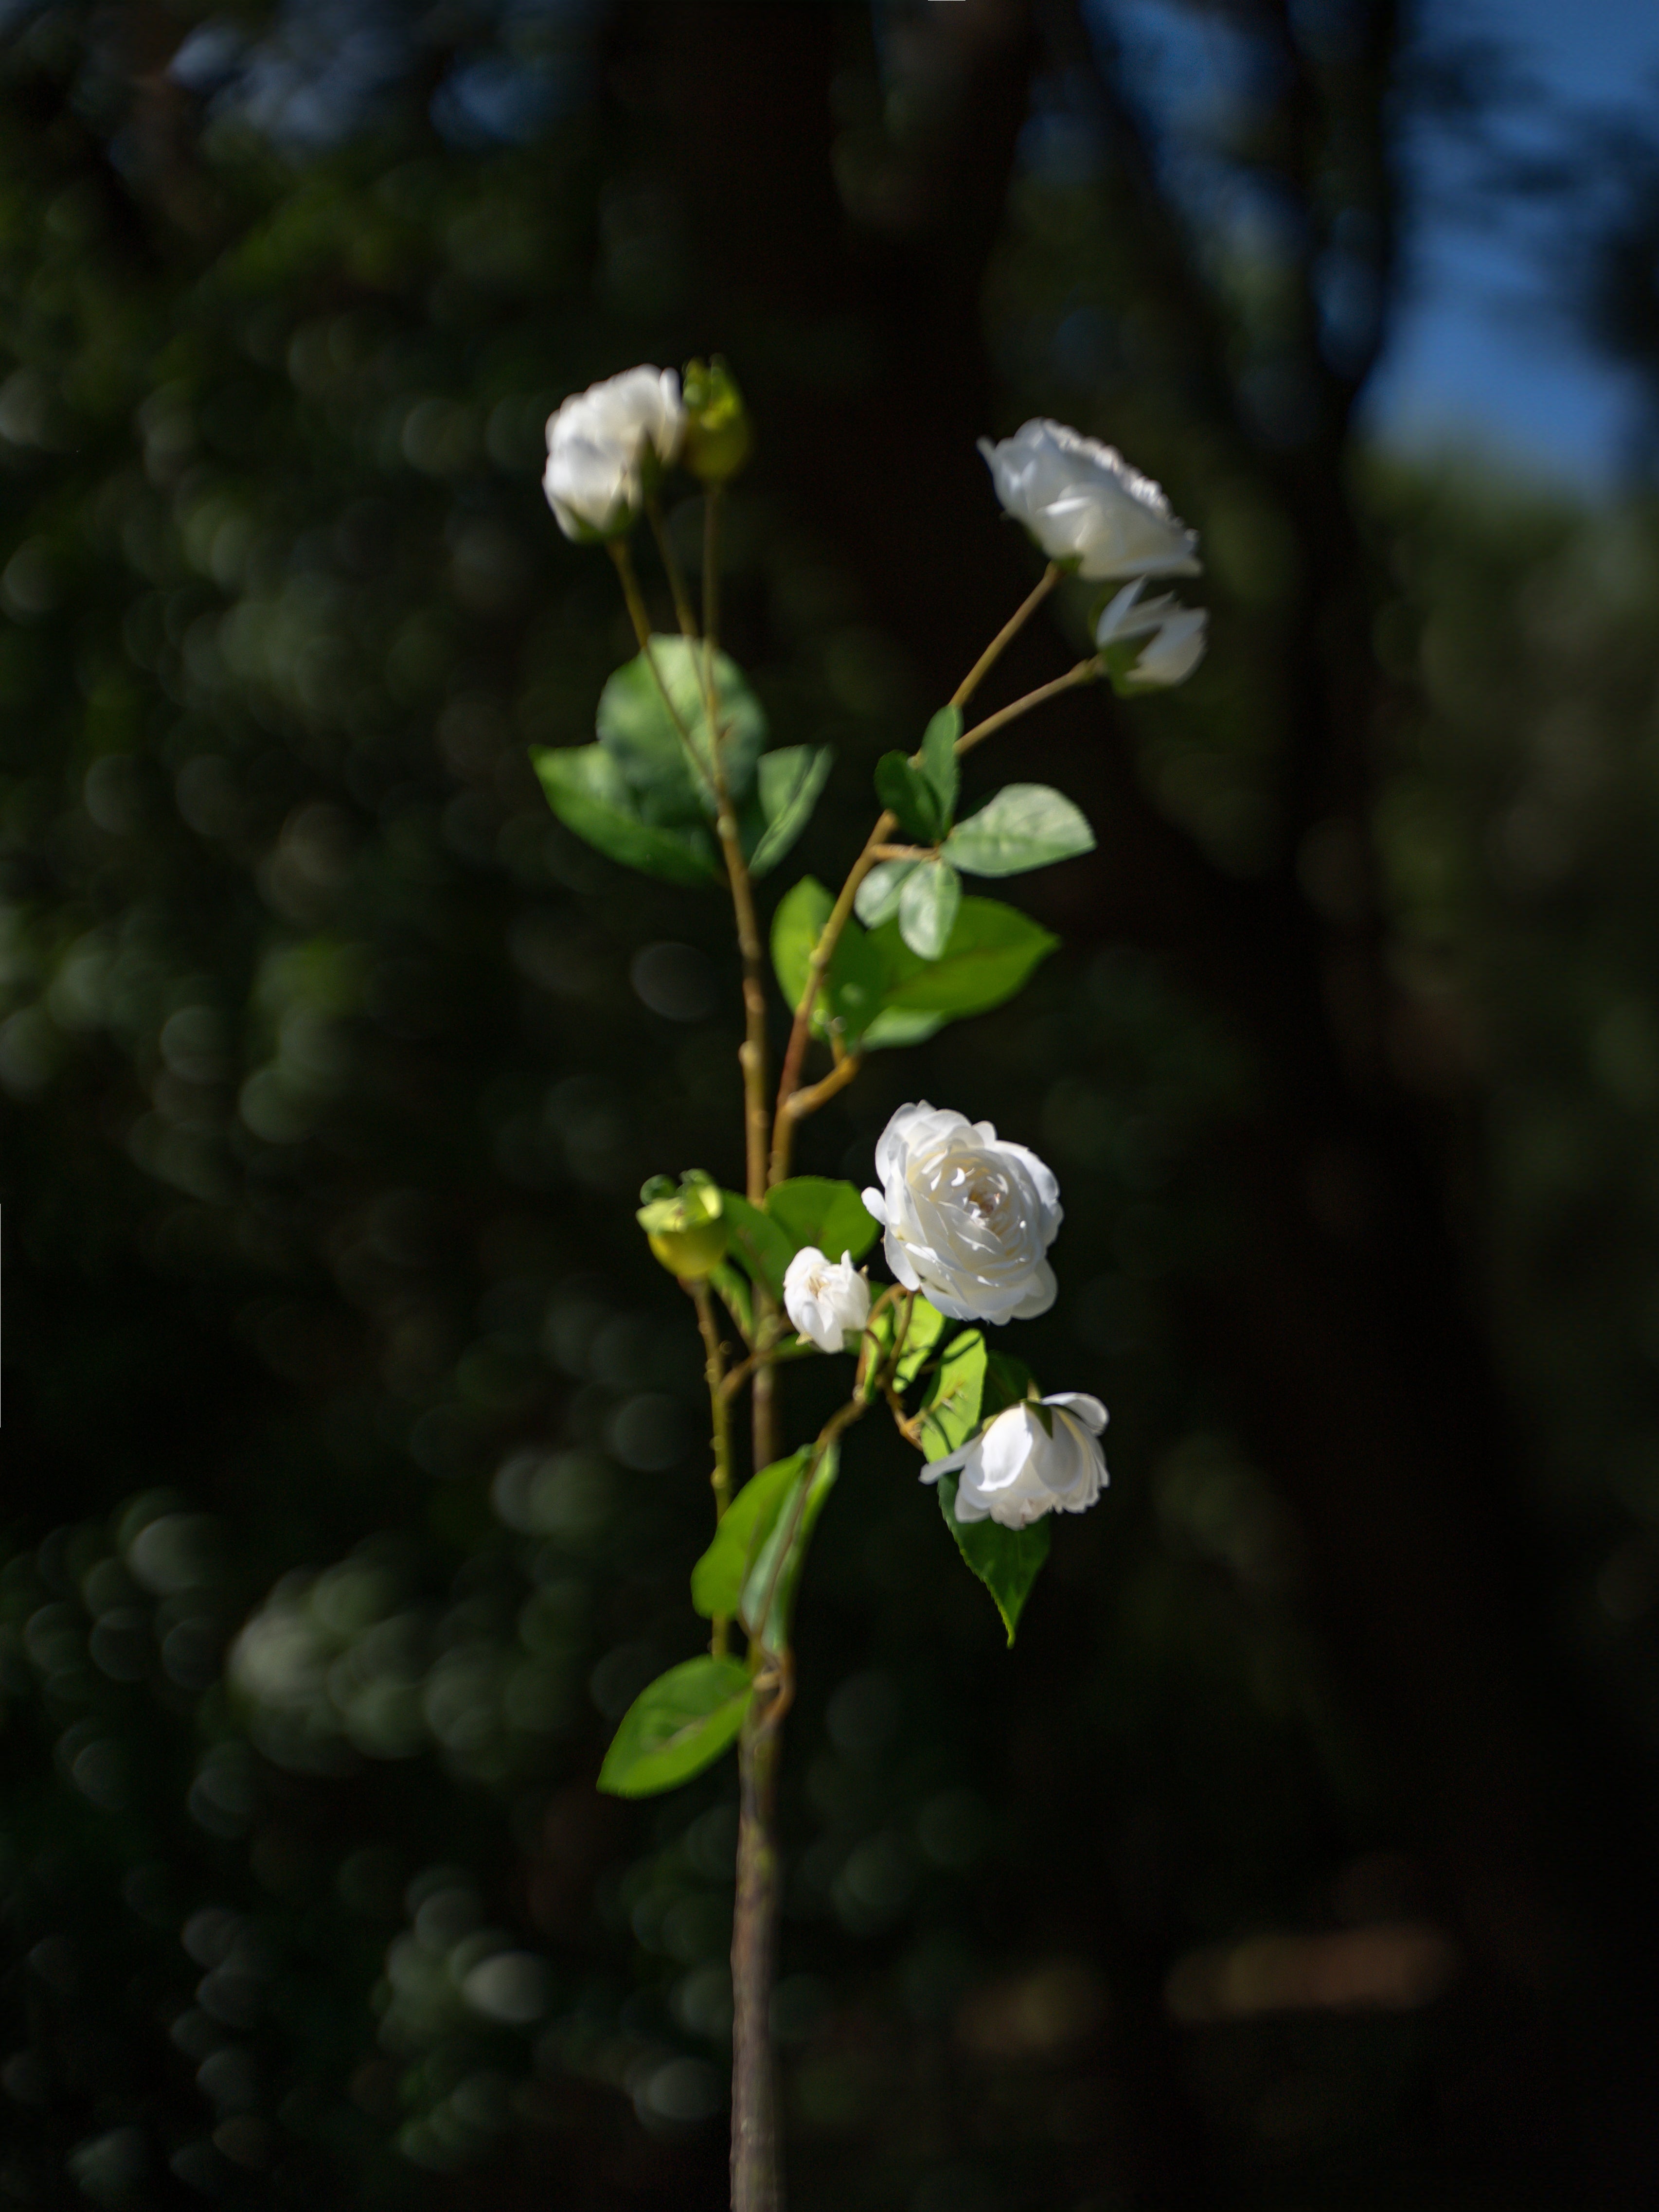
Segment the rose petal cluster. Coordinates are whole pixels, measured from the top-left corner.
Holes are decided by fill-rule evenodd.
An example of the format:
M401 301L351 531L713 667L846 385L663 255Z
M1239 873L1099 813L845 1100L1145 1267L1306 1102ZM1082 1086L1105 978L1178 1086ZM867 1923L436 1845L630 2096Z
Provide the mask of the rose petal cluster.
M1096 627L1096 645L1104 653L1118 647L1122 665L1114 672L1121 684L1130 689L1168 687L1181 683L1193 672L1206 653L1207 610L1188 608L1171 593L1142 599L1146 580L1139 577L1120 591L1103 611ZM1142 640L1146 641L1133 654L1123 650Z
M882 1188L863 1191L863 1203L885 1231L884 1252L891 1273L907 1289L921 1291L948 1318L994 1322L1034 1317L1049 1310L1056 1294L1055 1279L1045 1256L1063 1220L1057 1180L1047 1165L1025 1147L1000 1139L991 1122L969 1123L961 1113L934 1108L926 1101L902 1105L893 1114L877 1144L875 1159Z
M785 1311L796 1330L824 1352L841 1352L845 1336L859 1334L867 1323L872 1302L868 1280L854 1268L849 1253L844 1252L839 1262L831 1262L821 1249L808 1246L795 1253L782 1279Z
M1028 530L1047 557L1092 580L1200 574L1196 534L1176 519L1161 487L1131 467L1116 450L1050 419L1034 419L1002 441L979 441L979 449L989 465L997 496L1005 510Z
M642 507L650 472L675 460L684 433L685 417L678 373L644 364L596 384L565 400L547 423L548 459L544 478L544 491L562 532L572 540L588 541L614 537L631 526Z
M921 1480L931 1484L946 1472L960 1472L954 1508L957 1521L969 1524L990 1519L1012 1529L1024 1528L1051 1511L1081 1512L1093 1504L1109 1480L1099 1437L1109 1418L1100 1400L1083 1393L1059 1393L1037 1401L1023 1401L997 1414L963 1447L923 1468Z

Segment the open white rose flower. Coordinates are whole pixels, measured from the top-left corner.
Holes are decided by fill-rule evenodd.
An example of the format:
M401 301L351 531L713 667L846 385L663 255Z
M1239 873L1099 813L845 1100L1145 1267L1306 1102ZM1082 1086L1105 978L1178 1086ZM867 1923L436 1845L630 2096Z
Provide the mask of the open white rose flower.
M884 1229L887 1263L901 1285L922 1292L946 1317L996 1322L1039 1316L1053 1304L1057 1285L1045 1255L1063 1219L1056 1177L1043 1162L1024 1146L1001 1140L990 1122L970 1123L958 1112L935 1109L926 1101L903 1105L894 1113L877 1144L875 1159L882 1188L864 1190L862 1202Z
M1053 420L1034 419L1002 441L979 441L979 448L990 467L998 498L1007 514L1024 526L1049 560L1073 566L1087 580L1200 574L1196 534L1176 518L1160 486L1129 466L1116 450Z
M1010 1528L1024 1528L1050 1511L1081 1512L1094 1504L1109 1480L1099 1437L1109 1418L1101 1401L1086 1394L1059 1393L1037 1401L1024 1401L995 1415L966 1445L924 1468L921 1480L932 1484L945 1472L961 1471L953 1511L958 1522L969 1523L991 1519Z
M1096 629L1096 645L1101 650L1146 640L1137 656L1121 675L1121 681L1135 688L1162 688L1179 684L1193 672L1206 652L1207 610L1188 608L1171 593L1142 600L1146 579L1139 578L1121 590L1102 612Z
M808 1246L794 1254L782 1280L785 1311L796 1329L823 1352L840 1352L846 1335L860 1334L868 1322L872 1292L866 1279L855 1269L847 1251L839 1262L831 1262L821 1249Z
M544 479L544 492L565 536L578 540L611 537L632 525L643 504L647 466L672 463L683 438L685 421L678 373L643 365L603 381L567 398L546 425L549 457Z

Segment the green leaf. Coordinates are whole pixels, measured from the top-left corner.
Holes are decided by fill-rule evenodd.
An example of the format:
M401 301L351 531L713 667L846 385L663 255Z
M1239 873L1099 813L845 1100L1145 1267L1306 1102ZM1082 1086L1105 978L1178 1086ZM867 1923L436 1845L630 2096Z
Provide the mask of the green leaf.
M904 1340L904 1348L895 1370L895 1382L901 1394L910 1387L948 1325L945 1318L924 1297L917 1294L912 1301L908 1324Z
M674 635L657 635L651 641L651 662L641 653L611 675L601 695L596 720L599 738L638 797L640 817L650 823L694 822L714 812L708 727L702 689L702 647ZM731 797L740 805L754 783L755 764L768 734L764 714L735 663L717 650L714 665L721 765ZM695 772L662 694L665 688L702 769Z
M779 1183L768 1192L765 1212L790 1235L794 1250L814 1245L835 1261L846 1252L856 1261L868 1250L878 1234L878 1225L866 1209L859 1193L851 1183L817 1176L797 1176Z
M765 1540L803 1470L811 1447L805 1447L757 1472L738 1492L718 1524L714 1538L691 1571L690 1589L694 1608L705 1618L732 1618L738 1613L744 1583L758 1548Z
M923 735L919 769L938 800L941 823L947 827L953 817L959 789L959 764L955 745L962 732L963 720L961 708L950 705L933 715Z
M702 1656L670 1669L647 1687L625 1712L599 1771L598 1788L622 1796L647 1796L678 1785L709 1765L734 1742L740 1731L751 1692L748 1669L734 1658Z
M763 1285L776 1297L781 1297L783 1275L796 1249L786 1230L775 1219L737 1194L727 1191L722 1193L724 1214L732 1225L728 1255L738 1260L755 1282Z
M748 1285L737 1269L723 1261L709 1272L709 1282L731 1312L747 1341L752 1341L753 1333L752 1300Z
M897 926L902 939L910 951L929 962L938 960L948 944L962 900L961 879L953 867L941 859L919 864L903 884L898 902Z
M921 1439L929 1461L939 1459L957 1449L975 1432L980 1423L987 1364L986 1342L981 1331L971 1330L956 1338L947 1348L933 1376L923 1407L921 1424Z
M878 1049L900 1048L927 1041L951 1018L945 1013L889 1008L878 1014L860 1041L860 1049L866 1053Z
M884 966L870 937L850 917L840 937L814 1012L813 1030L823 1037L835 1024L848 1045L855 1044L881 1007ZM773 917L770 949L780 986L792 1009L798 1005L805 983L811 955L834 905L830 895L816 878L804 878L785 895Z
M838 1473L838 1447L831 1445L808 1478L804 1469L762 1542L757 1547L744 1583L740 1616L745 1629L769 1650L777 1651L787 1644L793 1606L808 1542ZM811 1446L801 1457L810 1461Z
M1031 1369L1022 1358L1000 1351L988 1352L987 1376L981 1406L981 1416L988 1419L1012 1405L1023 1401L1034 1394L1035 1378Z
M783 857L805 827L829 775L834 757L831 747L803 745L763 753L757 765L757 785L760 815L765 826L747 856L750 877L762 877Z
M1060 792L1037 784L1012 784L996 793L986 805L952 830L944 847L945 856L961 870L981 876L999 877L1014 874L1090 852L1097 842L1083 812Z
M564 825L614 860L680 885L702 886L720 881L720 872L713 839L702 826L648 824L636 811L636 795L605 747L596 744L577 748L538 749L532 752L532 762L551 808Z
M905 945L896 921L884 924L867 940L878 952L884 971L883 1002L887 1009L933 1012L950 1019L982 1012L1002 1003L1020 988L1039 961L1054 949L1060 940L1017 909L995 901L963 897L944 952L934 961L925 960Z
M874 777L876 793L883 806L895 815L906 834L919 843L932 844L943 834L947 819L933 784L902 752L896 750L884 755L877 764Z
M942 1514L964 1560L993 1595L1006 1628L1008 1646L1013 1645L1017 1625L1036 1576L1048 1558L1050 1543L1050 1521L1047 1515L1022 1529L1011 1529L993 1520L965 1523L957 1521L955 1511L959 1477L948 1472L938 1477L937 1488Z
M897 912L902 885L918 864L913 861L875 862L860 883L854 897L854 912L866 927L874 929Z

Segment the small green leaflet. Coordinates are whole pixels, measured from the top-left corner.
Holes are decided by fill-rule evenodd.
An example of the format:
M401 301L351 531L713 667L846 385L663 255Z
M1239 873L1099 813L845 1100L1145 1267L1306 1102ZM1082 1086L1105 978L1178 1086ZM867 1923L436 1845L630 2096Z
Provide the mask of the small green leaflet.
M803 745L769 751L760 756L756 780L759 817L763 825L748 848L748 863L751 877L761 878L781 860L805 827L829 775L834 757L831 747Z
M867 928L874 929L897 913L902 888L918 864L907 860L874 863L860 884L854 897L854 913Z
M720 882L720 872L713 837L701 823L656 825L642 819L637 809L637 796L612 757L601 744L572 748L536 749L531 757L552 811L568 829L613 860L678 884L700 887Z
M940 1459L957 1450L979 1427L987 1365L986 1343L981 1332L973 1329L956 1338L948 1346L934 1374L924 1403L920 1424L922 1444L928 1462Z
M818 1176L804 1176L788 1179L775 1186L767 1194L765 1211L791 1237L793 1250L813 1245L836 1261L848 1252L854 1261L861 1259L878 1237L878 1228L852 1183Z
M902 753L895 750L881 757L874 773L875 790L883 807L893 814L906 834L918 843L933 844L944 835L949 817L931 781Z
M1089 852L1097 843L1085 817L1072 801L1051 787L1030 784L1012 784L998 792L984 807L953 829L944 847L945 857L967 873L999 878L1021 872Z
M895 1369L895 1382L901 1394L910 1387L948 1325L945 1319L925 1297L918 1295L912 1299L903 1350Z
M948 943L937 960L925 960L904 945L896 921L884 924L866 940L878 953L884 970L884 1010L935 1013L950 1019L985 1011L1001 1004L1021 987L1038 962L1054 950L1060 940L1017 909L997 901L963 897Z
M794 1599L810 1537L838 1474L838 1447L832 1445L820 1458L811 1476L799 1475L757 1549L744 1582L739 1617L748 1632L770 1651L781 1650L787 1642ZM801 1457L810 1462L811 1447Z
M1045 1516L1023 1529L1011 1529L993 1520L963 1524L955 1516L959 1477L948 1472L938 1478L937 1487L941 1512L957 1545L970 1569L989 1590L1003 1621L1009 1647L1014 1643L1017 1625L1036 1576L1048 1558L1050 1544L1049 1516Z
M937 961L946 949L962 902L961 879L953 866L941 859L918 864L902 884L897 906L897 925L901 937L910 951L927 961Z
M714 1540L691 1571L690 1587L693 1607L706 1619L732 1618L738 1613L744 1582L758 1549L771 1532L781 1509L792 1494L811 1450L807 1446L759 1471L741 1488L720 1522Z
M641 818L652 823L696 820L716 811L708 772L711 759L702 681L703 648L677 635L659 634L651 639L651 659L641 653L613 673L601 694L597 717L598 738L639 796ZM736 663L717 650L714 667L721 765L732 798L740 805L748 797L768 730L763 713ZM665 688L704 772L695 772L662 694Z
M959 788L959 764L955 747L962 733L963 718L960 708L948 706L933 715L924 733L919 763L921 773L935 794L942 823L947 827L952 820Z
M702 1656L670 1669L643 1690L623 1717L597 1778L599 1790L622 1796L645 1796L677 1786L708 1766L737 1740L749 1705L751 1686L747 1668L734 1658Z

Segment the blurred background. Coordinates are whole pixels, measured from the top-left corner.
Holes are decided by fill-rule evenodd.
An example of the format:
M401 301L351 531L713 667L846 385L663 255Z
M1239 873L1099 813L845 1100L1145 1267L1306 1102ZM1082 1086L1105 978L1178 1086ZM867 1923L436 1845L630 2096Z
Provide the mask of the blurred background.
M1076 693L969 774L982 792L1018 763L1086 806L1100 850L1016 888L1066 944L1015 1006L871 1067L806 1129L804 1166L866 1181L873 1135L904 1097L957 1104L1044 1152L1065 1189L1060 1304L1019 1340L1045 1382L1109 1401L1109 1495L1061 1528L1012 1654L895 1440L862 1430L817 1541L787 1755L787 1911L776 2014L797 2212L1643 2206L1659 2190L1655 1789L1659 1715L1659 19L1634 0L879 0L876 6L561 0L3 0L0 31L0 1170L5 1354L0 1650L0 2198L6 2205L709 2208L723 2203L733 1774L634 1807L593 1792L611 1724L646 1679L699 1644L684 1583L708 1517L696 1337L630 1219L641 1178L695 1164L738 1176L736 973L722 904L615 871L552 822L525 748L586 741L602 680L632 649L607 563L562 541L539 491L544 417L567 392L633 363L724 350L750 397L759 450L732 500L724 630L784 743L833 742L839 764L810 835L768 890L845 866L882 750L910 744L1038 568L997 510L973 441L1043 412L1119 444L1204 534L1212 653L1183 691L1129 704ZM1085 610L1062 599L1011 653L988 705L1068 665Z

